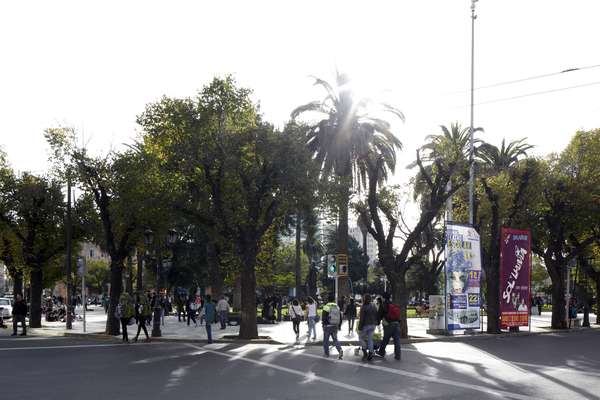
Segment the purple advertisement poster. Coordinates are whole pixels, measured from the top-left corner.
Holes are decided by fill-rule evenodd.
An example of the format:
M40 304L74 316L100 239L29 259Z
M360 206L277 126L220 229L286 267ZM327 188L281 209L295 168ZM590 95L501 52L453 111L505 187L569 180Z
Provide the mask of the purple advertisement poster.
M531 237L530 232L526 230L518 230L507 228L502 228L501 234L500 253L500 308L501 328L505 329L510 327L519 326L527 326L529 322L529 312L531 305L530 283L531 271L531 247L530 243Z

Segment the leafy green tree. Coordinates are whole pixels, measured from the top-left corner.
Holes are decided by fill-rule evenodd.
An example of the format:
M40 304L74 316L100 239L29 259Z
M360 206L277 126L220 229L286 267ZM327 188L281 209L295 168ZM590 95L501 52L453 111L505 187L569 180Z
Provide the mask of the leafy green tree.
M63 221L65 208L60 183L47 178L25 173L21 176L4 176L5 180L0 195L0 220L11 232L17 240L24 263L29 273L31 288L31 298L30 327L41 327L41 299L43 287L44 271L49 265L53 259L63 253L65 247Z
M115 315L119 297L123 289L123 278L124 262L131 253L142 236L143 230L149 221L157 220L156 206L161 204L163 199L158 195L168 191L160 189L166 185L158 175L151 173L151 164L136 151L112 152L104 157L91 157L84 149L76 148L73 129L65 128L53 128L46 131L47 140L56 154L65 154L68 158L63 161L71 164L84 190L84 195L79 203L88 205L89 212L83 224L89 228L88 236L106 250L111 259L110 298L109 317L107 318L106 333L112 335L119 335L119 323Z
M159 153L167 166L179 169L182 182L189 192L192 199L197 222L202 224L233 245L240 265L242 307L240 337L248 339L257 337L256 312L256 278L255 271L264 236L277 219L293 207L290 203L294 193L300 193L306 166L299 157L295 139L284 132L279 132L261 120L251 99L249 90L237 87L233 79L229 77L224 79L215 79L201 91L196 99L172 99L164 98L158 103L149 105L144 114L137 119L145 131L145 145Z
M404 338L408 333L406 317L407 313L408 292L406 281L406 273L411 266L417 265L434 247L436 241L423 239L424 234L430 231L435 222L440 216L447 200L468 181L468 172L469 162L465 155L464 144L464 133L456 135L451 135L449 139L440 140L434 139L416 153L416 161L413 165L418 167L418 172L413 182L415 197L420 206L420 213L417 223L411 228L400 230L405 232L403 245L398 252L394 247L394 240L398 227L402 220L402 216L399 211L400 195L397 189L381 188L377 190L380 183L385 160L379 156L368 158L368 194L366 203L358 202L355 207L363 224L378 244L378 260L391 284L393 300L401 308L401 333ZM450 181L453 186L448 190ZM456 131L462 132L457 126Z
M532 249L543 260L552 282L552 328L563 329L567 327L566 301L564 296L565 290L565 279L569 264L588 251L595 242L600 239L600 229L598 217L600 211L598 202L600 186L598 170L598 154L600 154L600 129L586 132L577 132L565 150L558 156L552 156L547 160L538 162L539 171L545 171L535 183L538 196L534 197L535 202L528 207L529 212L524 215L532 229Z
M86 266L86 286L94 292L99 294L104 292L110 281L110 265L106 261L102 260L89 260Z
M526 144L524 139L508 143L508 146L503 139L500 148L488 143L481 144L478 149L477 154L479 161L479 181L482 185L485 199L489 205L489 212L480 213L477 227L482 236L483 267L485 272L487 287L487 306L488 322L487 329L488 333L500 333L499 320L500 316L499 301L499 272L500 232L501 226L515 227L517 213L523 209L523 200L533 172L532 163L522 163L522 168L518 168L520 157L526 157L527 153L533 146ZM486 239L485 232L489 235Z
M387 177L387 169L394 171L396 160L396 149L401 149L401 142L391 131L389 122L376 116L376 110L390 113L403 121L404 117L400 111L386 104L376 103L368 99L357 98L351 90L351 81L347 75L338 73L334 85L315 77L315 84L323 88L327 94L323 100L310 102L295 109L292 113L293 120L304 113L317 113L323 118L310 126L307 145L321 169L321 176L324 181L329 181L334 191L335 210L338 215L337 254L346 254L348 247L348 211L353 185L359 187L367 183L367 158L376 155L383 160L382 170L378 177L382 181ZM340 294L349 295L342 290ZM350 286L341 284L341 288Z

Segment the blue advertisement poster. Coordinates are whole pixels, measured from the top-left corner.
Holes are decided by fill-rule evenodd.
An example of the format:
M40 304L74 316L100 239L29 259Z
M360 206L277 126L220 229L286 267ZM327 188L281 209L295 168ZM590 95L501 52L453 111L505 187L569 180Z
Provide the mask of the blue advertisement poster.
M446 229L445 262L446 290L446 302L447 330L475 329L480 327L480 310L481 266L480 237L476 230L469 226L448 223Z

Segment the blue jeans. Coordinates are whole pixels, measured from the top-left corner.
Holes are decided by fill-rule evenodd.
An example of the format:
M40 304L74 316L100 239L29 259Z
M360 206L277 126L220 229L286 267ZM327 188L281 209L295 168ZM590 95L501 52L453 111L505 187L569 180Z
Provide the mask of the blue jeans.
M373 340L373 336L375 328L375 325L365 325L361 331L359 336L360 340L361 348L364 350L368 349L369 352L373 352L373 346L374 348ZM365 338L367 339L365 342Z
M384 357L386 350L386 346L388 345L390 338L393 338L394 344L394 351L395 357L399 359L401 356L400 331L400 326L399 322L391 322L387 325L384 325L384 333L382 341L378 353Z
M225 329L226 327L227 318L228 312L226 311L220 311L218 312L218 316L220 323L221 329Z
M207 322L205 326L206 328L208 342L209 344L212 343L212 328L211 323L209 323Z
M308 337L310 338L311 334L311 330L313 333L313 338L316 338L316 323L314 315L313 317L308 317Z
M329 354L329 341L330 335L333 340L333 343L339 353L341 353L342 349L338 341L337 337L338 327L336 326L325 326L323 330L324 330L324 334L323 343L324 354L328 356Z

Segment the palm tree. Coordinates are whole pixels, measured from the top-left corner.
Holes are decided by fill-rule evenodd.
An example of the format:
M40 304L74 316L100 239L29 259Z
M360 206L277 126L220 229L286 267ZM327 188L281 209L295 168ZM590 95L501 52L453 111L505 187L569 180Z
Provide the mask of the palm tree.
M511 225L518 209L527 173L523 174L520 179L520 183L512 201L512 208L509 212L509 217L503 221L501 217L500 194L489 184L488 180L503 173L511 173L515 168L521 157L527 157L527 151L534 147L526 143L524 139L511 142L507 145L503 138L500 148L488 143L483 143L479 148L477 154L481 168L480 181L483 187L486 197L490 204L491 218L489 222L489 241L487 246L483 246L483 267L485 271L488 291L488 333L499 333L499 255L500 225ZM484 223L477 224L483 229Z
M426 172L431 175L433 168L439 168L439 163L443 162L447 163L468 162L470 155L470 138L469 127L463 128L458 122L450 123L450 129L444 125L440 125L441 133L429 135L426 138L427 143L420 148L425 153L420 159L430 163L424 167ZM421 195L428 187L422 178L423 173L419 172L415 180L415 197ZM407 167L412 168L416 166L417 162L415 161ZM474 143L477 146L481 141L476 139ZM484 130L481 128L475 128L475 132ZM451 182L450 180L448 190L451 190Z
M337 73L335 87L320 78L315 78L315 85L323 88L327 94L323 99L300 106L291 113L292 119L309 112L320 114L320 119L310 126L307 136L307 146L321 169L320 180L333 182L337 188L336 203L338 214L338 227L336 248L339 254L348 254L348 208L352 189L365 187L367 180L367 168L368 158L374 154L381 155L385 161L382 170L382 178L386 179L388 170L393 172L396 162L396 150L402 147L400 140L392 133L389 122L375 115L390 113L404 121L404 115L398 110L384 103L376 103L369 99L355 97L350 87L350 80L347 75Z

